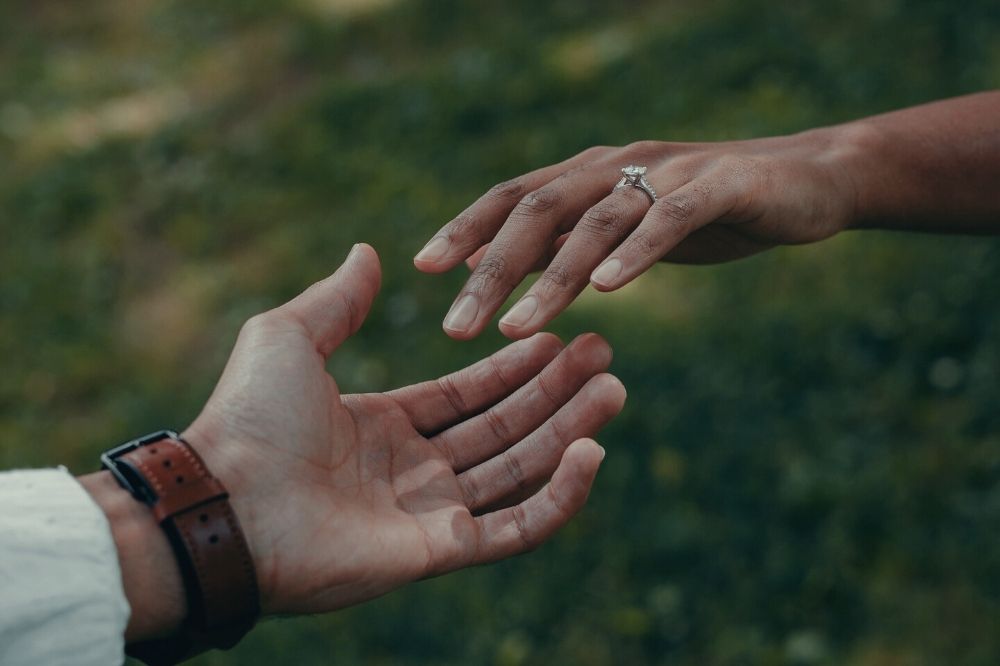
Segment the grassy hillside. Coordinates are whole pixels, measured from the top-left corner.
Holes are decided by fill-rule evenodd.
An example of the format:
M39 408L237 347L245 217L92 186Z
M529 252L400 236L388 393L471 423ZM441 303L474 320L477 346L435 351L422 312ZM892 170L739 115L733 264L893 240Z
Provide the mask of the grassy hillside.
M876 0L842 3L719 0L651 2L389 0L205 0L0 3L0 467L63 463L89 472L103 447L164 425L186 426L207 397L242 321L332 271L356 240L378 248L385 268L384 290L364 330L330 365L346 391L377 390L442 374L502 345L495 329L470 344L449 341L438 326L464 275L420 276L409 260L433 231L492 184L588 147L647 138L714 140L786 133L945 96L1000 86L1000 7L994 0ZM232 653L205 655L197 664L843 664L867 666L997 664L1000 650L1000 239L945 238L853 232L816 246L782 250L722 267L658 267L619 294L588 293L552 326L564 338L595 329L617 350L613 368L630 390L626 412L600 437L609 453L587 509L562 535L529 557L412 586L359 608L322 617L268 621Z

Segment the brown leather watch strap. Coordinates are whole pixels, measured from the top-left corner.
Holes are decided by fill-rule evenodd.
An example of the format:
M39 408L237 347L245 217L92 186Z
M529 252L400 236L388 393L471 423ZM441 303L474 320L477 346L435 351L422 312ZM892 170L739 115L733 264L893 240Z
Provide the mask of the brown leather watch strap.
M155 517L168 535L178 559L187 594L189 614L181 633L170 638L130 645L127 653L151 664L171 664L209 648L229 648L236 644L254 624L259 614L259 595L256 576L250 552L228 498L228 494L218 479L212 476L195 450L179 438L166 437L138 447L118 457L116 462L140 479L153 496L149 502Z

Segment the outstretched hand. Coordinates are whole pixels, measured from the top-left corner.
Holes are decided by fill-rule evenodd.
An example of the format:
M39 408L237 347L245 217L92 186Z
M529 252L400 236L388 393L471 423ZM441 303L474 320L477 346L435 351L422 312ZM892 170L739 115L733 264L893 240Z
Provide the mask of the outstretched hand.
M486 360L440 379L381 394L342 395L326 367L326 358L360 327L380 286L379 259L370 247L359 244L337 272L279 308L253 318L244 326L223 376L206 407L185 434L228 488L255 560L265 613L324 612L372 598L409 581L507 557L535 548L561 527L583 506L605 451L590 438L621 409L626 394L619 380L605 373L612 357L608 345L596 335L583 335L564 348L555 336L542 334L510 345Z
M545 271L500 321L500 330L511 339L531 336L570 304L589 283L602 292L620 288L660 260L694 263L729 261L781 244L805 243L825 238L846 227L854 212L855 188L841 161L854 145L826 129L793 136L714 144L688 144L646 141L623 147L594 147L558 164L539 169L492 188L435 235L414 260L418 270L438 274L466 261L473 271L443 322L446 334L466 340L479 334L519 283L532 271ZM646 178L659 196L655 202L637 187L614 188L628 164L648 167Z

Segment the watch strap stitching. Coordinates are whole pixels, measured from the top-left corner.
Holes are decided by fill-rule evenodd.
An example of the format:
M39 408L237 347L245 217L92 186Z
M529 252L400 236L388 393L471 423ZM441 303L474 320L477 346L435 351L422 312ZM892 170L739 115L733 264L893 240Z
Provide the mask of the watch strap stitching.
M189 601L188 619L180 633L173 638L130 646L129 652L151 663L173 663L181 656L190 656L207 647L231 647L252 627L259 612L259 587L251 553L225 489L189 444L172 432L165 432L159 439L147 437L138 447L116 456L120 464L130 467L156 494L155 498L133 491L137 498L150 505L174 546L182 572Z

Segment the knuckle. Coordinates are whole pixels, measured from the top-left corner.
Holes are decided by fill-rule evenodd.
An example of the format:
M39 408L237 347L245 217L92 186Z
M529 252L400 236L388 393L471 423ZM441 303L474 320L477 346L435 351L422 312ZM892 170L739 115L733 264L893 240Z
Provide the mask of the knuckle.
M564 266L552 264L545 270L539 279L540 286L547 291L563 291L568 289L575 281L574 274Z
M514 391L517 385L512 383L506 377L495 355L494 356L489 357L489 367L491 372L499 384L504 390L508 394Z
M560 424L558 419L551 419L549 422L549 426L552 438L560 452L566 449L572 441L572 439L569 435L569 433L564 430L564 426Z
M579 154L579 157L587 159L592 159L600 156L612 149L607 146L601 145L596 145L586 149Z
M480 293L488 289L491 285L499 283L504 286L511 286L507 277L509 270L508 261L502 256L485 256L476 267L468 281L468 290L476 293Z
M503 419L493 408L484 412L484 418L490 429L493 433L497 441L505 445L511 443L511 433Z
M657 202L659 209L654 219L670 229L684 227L690 222L697 210L697 201L685 195L670 195Z
M705 157L696 154L694 155L682 155L673 157L669 164L671 173L683 182L689 182L705 171L707 167Z
M358 330L363 322L363 317L353 294L343 289L337 289L335 293L338 297L341 303L342 311L346 316L348 331L352 334Z
M507 261L501 256L486 256L480 262L475 270L474 275L483 280L492 280L501 279L506 273L508 269Z
M473 474L466 473L461 475L460 480L460 487L467 506L472 507L477 507L481 505L482 492L480 488L479 483L476 479Z
M515 527L524 552L528 552L533 550L539 546L538 540L533 537L528 526L528 520L523 507L520 504L512 508L512 516Z
M475 217L467 212L463 212L452 221L445 230L448 237L452 239L456 238L473 237L478 235L477 232L478 225Z
M566 504L554 487L550 484L548 487L548 496L553 506L559 514L567 518L571 516L573 512L572 512L571 507Z
M756 160L747 156L734 153L725 153L718 157L716 161L716 168L734 175L741 175L749 173L753 170L756 164Z
M502 457L507 476L518 491L523 491L527 489L527 479L523 468L517 456L508 451Z
M537 217L551 211L556 208L562 203L563 197L557 190L550 188L544 188L534 191L527 195L518 203L517 212L528 217Z
M627 253L636 255L645 258L653 255L658 254L658 247L651 235L645 231L637 229L626 242L625 249Z
M579 223L578 227L590 234L604 238L618 237L627 225L628 219L624 212L616 206L608 204L601 204L589 209Z
M572 179L586 172L591 165L585 164L581 164L570 168L559 175L553 182L556 183L561 183Z
M624 152L630 155L639 156L646 156L655 154L659 152L660 142L652 140L641 140L627 144L624 148Z
M461 391L459 390L454 381L449 375L438 379L438 385L440 389L456 416L461 416L467 412L467 406Z
M495 199L506 201L522 197L526 188L521 178L516 178L507 180L493 186L488 192L488 196Z
M558 409L564 401L560 398L560 394L554 385L550 384L551 381L548 376L541 373L538 377L538 387L541 395L545 397L551 406ZM558 428L554 420L550 420L549 423L552 428L557 430Z

